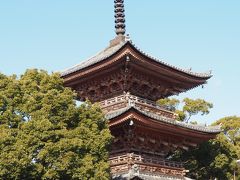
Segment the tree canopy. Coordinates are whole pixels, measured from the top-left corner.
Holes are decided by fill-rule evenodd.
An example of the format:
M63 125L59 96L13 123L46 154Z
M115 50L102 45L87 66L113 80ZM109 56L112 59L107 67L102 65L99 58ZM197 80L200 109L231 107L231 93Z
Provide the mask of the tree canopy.
M192 149L188 151L179 151L175 154L175 158L184 162L185 168L189 170L188 177L196 179L203 180L208 179L213 180L216 178L220 180L227 180L233 178L234 171L239 174L239 171L237 166L236 161L239 157L236 151L236 147L232 144L221 134L216 137L216 139L208 141L203 143L197 148Z
M50 75L46 71L32 70L27 70L21 77L11 76L0 74L0 168L0 179L6 180L17 179L109 179L108 148L111 138L107 123L99 106L88 102L77 107L75 99L76 95L73 91L63 86L63 81L58 74L54 73Z
M204 180L206 179L210 179L214 180L216 178L220 180L225 180L233 178L234 172L239 180L240 178L240 169L236 162L240 157L240 117L230 116L231 117L226 117L216 121L213 125L221 125L222 131L216 138L207 142L202 143L199 147L191 149L188 151L179 150L173 153L171 157L175 160L184 162L185 168L189 170L188 176L191 178ZM199 99L194 100L189 98L185 98L182 102L176 99L172 98L166 98L158 101L159 104L166 107L170 110L178 114L179 118L178 120L188 122L193 115L199 114L204 115L209 113L213 105L205 100ZM182 103L182 106L179 105Z
M188 123L192 116L195 115L199 114L203 115L208 114L210 109L213 108L213 104L206 101L202 99L196 99L184 98L182 101L182 102L177 99L173 98L164 98L166 99L161 99L157 101L158 104L162 106L164 106L171 111L174 111L177 115L178 113L178 119L179 121L183 121ZM180 109L179 104L182 103L182 107Z

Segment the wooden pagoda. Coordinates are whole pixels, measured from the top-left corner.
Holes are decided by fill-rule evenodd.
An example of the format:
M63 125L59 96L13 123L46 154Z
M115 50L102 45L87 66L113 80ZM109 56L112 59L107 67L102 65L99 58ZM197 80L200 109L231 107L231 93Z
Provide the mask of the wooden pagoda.
M212 74L207 73L196 73L178 68L170 65L160 60L154 58L145 53L134 45L128 36L125 36L125 21L123 0L115 0L115 8L116 38L111 41L109 46L95 56L77 65L62 72L62 76L64 79L65 86L70 87L78 93L79 100L84 100L88 99L94 102L99 102L109 122L111 132L114 137L110 154L110 161L112 177L114 179L172 179L185 179L186 171L181 163L167 160L167 155L177 149L182 149L187 150L191 147L195 147L200 143L215 137L220 131L220 127L210 127L187 124L182 122L177 121L177 115L167 109L156 104L156 100L184 92L201 85L205 84Z

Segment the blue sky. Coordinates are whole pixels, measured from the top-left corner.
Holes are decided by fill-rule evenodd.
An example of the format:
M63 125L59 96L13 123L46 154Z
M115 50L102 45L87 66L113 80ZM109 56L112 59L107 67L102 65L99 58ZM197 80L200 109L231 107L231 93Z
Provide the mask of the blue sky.
M183 94L177 97L181 99L185 97L196 98L202 98L213 103L214 107L209 115L204 117L196 117L200 122L209 124L218 119L225 116L236 115L240 115L240 106L238 101L240 100L240 83L239 79L240 75L240 0L203 0L199 1L187 0L125 0L126 19L127 31L130 35L134 43L140 48L151 55L161 59L170 64L183 68L192 68L193 71L200 72L212 70L213 77L204 88L198 88ZM49 72L62 70L78 63L108 46L109 40L113 39L115 35L114 33L113 0L40 0L2 0L0 3L0 72L7 74L21 74L28 68L38 68L48 70Z

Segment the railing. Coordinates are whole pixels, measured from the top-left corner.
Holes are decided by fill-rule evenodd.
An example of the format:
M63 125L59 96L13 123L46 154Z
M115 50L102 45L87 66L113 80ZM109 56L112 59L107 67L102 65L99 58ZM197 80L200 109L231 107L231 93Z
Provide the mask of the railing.
M124 164L149 164L166 167L173 168L181 169L183 168L183 164L178 162L170 161L160 158L147 156L145 155L137 155L133 153L128 153L128 154L116 156L109 159L110 161L110 165L112 166Z
M169 118L175 119L176 118L176 114L174 112L170 111L164 107L162 106L157 105L156 102L152 101L139 97L132 95L129 94L129 93L125 93L127 94L122 95L112 98L108 99L104 101L100 102L100 104L103 110L104 110L107 112L113 111L122 108L130 106L135 106L141 109L142 108L146 111L151 111L159 115L161 115L165 116Z
M126 96L125 95L121 95L119 96L105 100L100 102L101 107L103 107L103 108L119 102L126 101Z

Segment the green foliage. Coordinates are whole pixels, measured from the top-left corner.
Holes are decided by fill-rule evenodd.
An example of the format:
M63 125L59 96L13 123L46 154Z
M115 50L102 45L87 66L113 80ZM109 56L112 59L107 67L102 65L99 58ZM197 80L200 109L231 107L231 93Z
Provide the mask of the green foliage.
M178 120L180 121L184 121L188 123L192 116L200 113L202 115L208 114L210 109L213 107L212 103L210 103L202 99L197 99L195 100L187 98L183 99L182 103L178 100L174 98L164 98L166 99L161 99L157 101L158 104L165 107L170 110L176 112L174 113L178 114ZM179 104L182 104L182 109L179 109Z
M201 115L204 115L209 113L209 109L213 107L213 104L206 101L202 99L198 99L194 100L187 98L186 98L182 101L184 102L183 111L184 112L188 114L188 116L187 123L189 120L192 116L193 115L197 115L195 114L201 113Z
M226 117L219 120L214 123L214 125L221 125L222 129L223 129L223 133L222 133L227 140L234 146L234 150L235 150L237 155L239 156L237 158L239 161L240 157L240 117L234 116L229 116L231 117ZM238 166L237 166L236 162L232 165L236 168L234 169L238 169L239 177L240 180L240 167Z
M14 76L7 76L0 74L0 172L0 179L6 180L17 179L109 179L108 148L111 140L111 136L106 122L100 108L97 105L87 102L78 107L73 99L77 96L68 88L64 88L62 79L56 74L48 75L46 71L29 70L18 79Z
M234 145L240 146L240 117L232 116L228 117L226 117L221 119L214 123L214 125L221 125L224 131L224 133L228 138ZM240 152L239 155L240 157Z
M191 178L204 180L207 179L216 179L225 180L233 178L234 171L236 172L236 176L240 179L240 169L236 162L237 159L240 159L240 117L232 116L230 117L226 117L217 121L212 125L221 125L223 132L217 135L216 139L204 143L200 145L200 147L187 151L178 151L173 154L173 159L179 161L185 162L185 168L189 170L188 176ZM186 122L190 122L189 121L193 115L199 114L204 115L209 113L209 111L213 106L212 104L204 100L200 99L192 100L194 99L185 98L181 103L179 100L172 98L173 99L166 98L158 101L158 105L164 106L178 114L178 120ZM198 124L194 120L191 124Z
M236 116L223 118L219 120L213 124L221 124L222 126L223 132L217 135L216 139L206 142L202 144L198 148L187 151L178 151L175 155L175 159L185 162L185 168L190 170L188 176L195 179L214 179L216 178L222 180L232 179L235 170L238 179L240 179L240 170L236 163L236 159L240 159L239 147L240 143L239 136L240 122L240 118Z
M169 99L171 98L164 98L166 99L161 99L156 102L161 106L163 106L172 111L176 111L180 102L180 101L174 98Z

